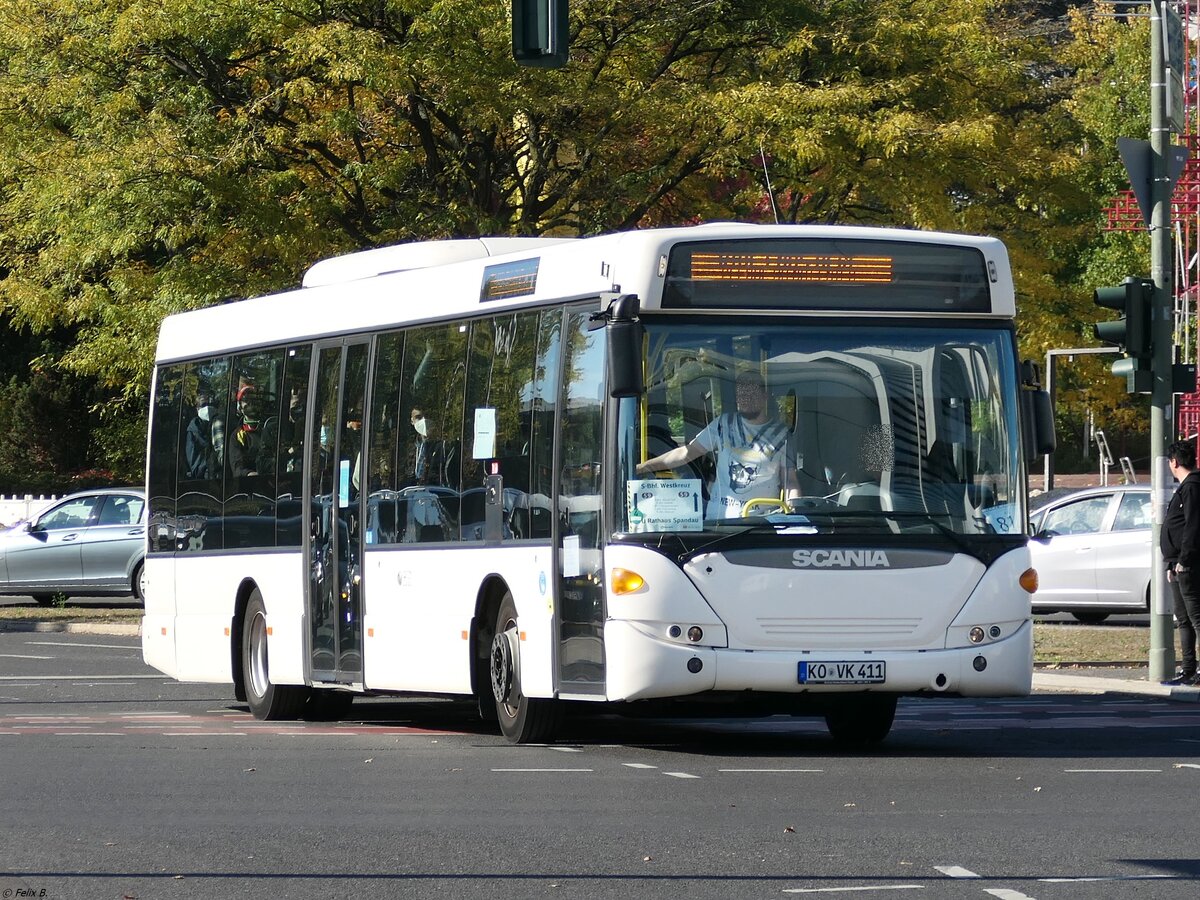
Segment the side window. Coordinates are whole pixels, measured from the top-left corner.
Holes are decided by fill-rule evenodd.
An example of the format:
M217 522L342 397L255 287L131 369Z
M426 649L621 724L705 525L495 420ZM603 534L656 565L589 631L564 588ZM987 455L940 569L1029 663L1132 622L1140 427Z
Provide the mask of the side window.
M415 329L407 333L400 390L399 416L410 424L398 430L397 461L404 487L401 493L397 525L402 543L459 541L459 489L463 447L463 415L468 326L451 323L427 328Z
M1113 531L1122 531L1143 529L1149 527L1151 523L1151 500L1149 495L1139 492L1127 492L1122 497L1113 527Z
M483 481L493 465L503 479L507 539L529 537L527 502L530 480L530 420L522 408L522 398L532 382L536 349L537 315L527 314L507 316L475 322L472 328L464 427L465 445L462 480L461 530L463 540L482 540L485 514Z
M1057 535L1072 534L1087 534L1099 531L1112 495L1100 495L1079 500L1069 503L1047 512L1043 525L1043 530Z
M104 502L95 524L99 526L136 526L139 522L144 504L140 498L126 495L110 495L104 498Z
M552 534L551 509L550 500L553 490L553 452L558 395L563 314L561 309L540 313L537 334L537 354L529 394L528 415L531 419L530 488L527 500L530 536L536 538L549 538Z
M415 435L409 416L402 416L399 407L399 392L404 345L404 334L398 332L380 336L377 340L372 385L368 463L369 469L366 544L388 544L397 542L399 531L397 523L398 492L402 486L402 468L397 451L400 430L407 429Z
M39 517L35 526L36 531L50 531L75 529L87 526L100 498L92 497L86 497L72 500L56 506Z
M300 547L303 530L304 460L305 427L309 388L311 346L289 347L284 355L278 435L278 452L276 466L276 496L277 500L276 545L282 547Z
M276 540L276 475L280 427L281 396L284 362L284 349L240 355L234 359L230 381L229 408L225 439L226 481L224 512L224 544L226 548L251 547L274 547Z
M177 457L180 453L182 389L185 378L186 366L161 366L156 373L152 411L148 460L148 485L150 512L148 526L149 550L159 552L171 552L175 550L177 485Z
M183 379L182 450L178 457L177 549L184 552L223 549L222 512L224 500L224 465L229 375L229 358L224 357L187 366Z

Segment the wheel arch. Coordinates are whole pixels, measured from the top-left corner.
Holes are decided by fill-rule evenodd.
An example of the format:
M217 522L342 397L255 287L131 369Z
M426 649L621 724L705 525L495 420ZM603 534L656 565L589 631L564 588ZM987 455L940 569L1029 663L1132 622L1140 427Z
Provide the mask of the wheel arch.
M481 584L477 595L470 637L471 657L470 681L472 694L490 699L491 691L488 657L493 636L493 625L503 598L511 590L504 578L494 573L487 576Z
M254 579L246 578L239 584L235 597L235 601L230 628L230 643L231 667L236 699L243 702L247 699L241 649L246 610L250 597L258 586ZM266 600L264 595L264 605Z

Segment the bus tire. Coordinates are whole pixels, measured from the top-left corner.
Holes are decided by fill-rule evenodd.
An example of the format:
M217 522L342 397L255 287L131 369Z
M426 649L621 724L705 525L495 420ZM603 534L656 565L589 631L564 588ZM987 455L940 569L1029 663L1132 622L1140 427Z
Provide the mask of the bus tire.
M561 705L554 700L528 698L521 692L517 612L511 593L506 591L498 609L489 656L489 674L498 722L503 735L510 741L518 744L548 741L557 730L561 717Z
M296 719L300 714L308 698L309 689L304 686L274 684L270 681L267 652L267 634L265 618L265 608L260 591L256 587L249 598L245 612L242 631L242 667L244 675L246 700L253 715L260 720Z
M887 737L893 724L897 703L897 696L886 694L867 694L860 697L834 698L835 708L826 713L826 723L831 736L839 744L849 746L860 746L880 743Z

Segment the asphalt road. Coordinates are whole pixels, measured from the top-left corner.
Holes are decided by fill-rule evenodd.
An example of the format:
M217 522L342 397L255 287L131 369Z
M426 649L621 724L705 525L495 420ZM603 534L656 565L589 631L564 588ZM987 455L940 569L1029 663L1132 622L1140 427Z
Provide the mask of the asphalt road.
M1087 898L1194 898L1200 888L1194 821L1200 786L1200 705L1139 697L1054 695L984 701L941 697L902 701L893 734L878 751L838 751L820 721L779 717L763 720L578 718L554 746L511 746L478 724L465 704L426 699L375 698L358 702L340 723L256 722L225 685L177 685L144 666L134 637L0 632L0 898L414 897L699 898L820 896L1072 900Z

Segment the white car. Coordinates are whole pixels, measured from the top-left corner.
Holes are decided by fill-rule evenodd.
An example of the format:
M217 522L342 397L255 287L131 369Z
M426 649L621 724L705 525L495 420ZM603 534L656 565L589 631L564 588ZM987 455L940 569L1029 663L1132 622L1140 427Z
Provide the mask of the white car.
M1133 484L1081 489L1049 501L1031 512L1030 549L1040 585L1032 600L1033 613L1069 612L1081 622L1098 623L1114 613L1145 613L1149 608L1152 559L1151 537L1152 503L1150 486Z

